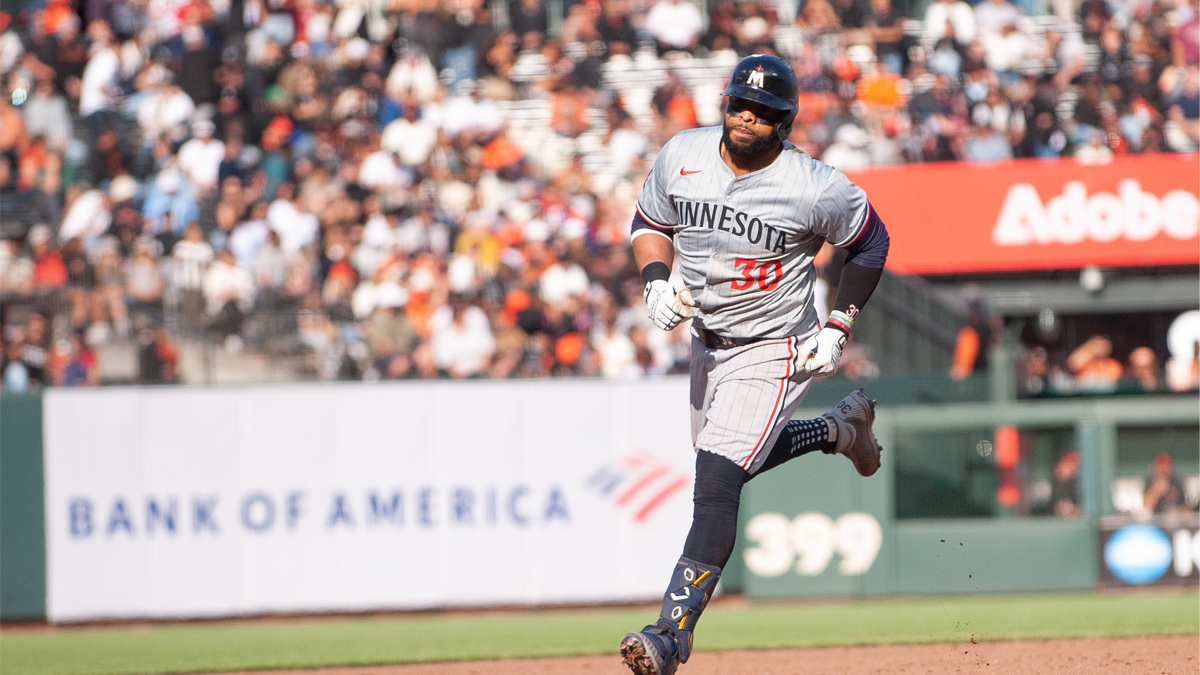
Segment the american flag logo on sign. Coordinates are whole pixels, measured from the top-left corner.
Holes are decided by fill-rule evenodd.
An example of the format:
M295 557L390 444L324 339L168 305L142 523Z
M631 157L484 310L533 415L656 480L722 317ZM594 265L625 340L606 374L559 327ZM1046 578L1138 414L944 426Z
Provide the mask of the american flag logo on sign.
M604 497L610 498L617 509L628 513L636 524L648 521L658 509L677 493L689 485L691 477L643 450L632 454L623 456L595 471L586 481L588 487L597 491Z

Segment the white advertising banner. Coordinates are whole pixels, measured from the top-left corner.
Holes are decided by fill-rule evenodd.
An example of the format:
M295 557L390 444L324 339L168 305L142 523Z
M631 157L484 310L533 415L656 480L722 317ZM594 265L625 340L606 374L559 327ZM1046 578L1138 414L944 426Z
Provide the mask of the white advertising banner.
M48 618L55 623L117 618L209 617L267 613L353 611L468 606L609 602L658 599L680 552L690 519L694 456L690 444L686 377L652 381L438 382L212 388L51 389L44 397Z

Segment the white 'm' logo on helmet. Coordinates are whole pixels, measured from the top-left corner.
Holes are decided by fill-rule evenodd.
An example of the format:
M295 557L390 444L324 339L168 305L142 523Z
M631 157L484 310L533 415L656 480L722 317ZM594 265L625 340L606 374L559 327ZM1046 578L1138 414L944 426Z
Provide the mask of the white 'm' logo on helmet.
M749 73L747 79L747 86L757 87L762 88L764 85L764 73L760 66L760 68Z

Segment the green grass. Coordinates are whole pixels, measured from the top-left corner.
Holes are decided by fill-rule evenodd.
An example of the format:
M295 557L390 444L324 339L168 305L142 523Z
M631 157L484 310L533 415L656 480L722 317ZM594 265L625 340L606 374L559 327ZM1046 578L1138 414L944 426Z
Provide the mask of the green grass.
M0 633L0 675L128 675L327 666L613 653L622 634L649 621L657 609L643 607L390 616L316 618L35 629L9 628ZM992 640L1200 633L1200 598L1195 589L1135 593L903 598L776 604L715 603L707 612L697 634L697 650L964 641L973 635Z

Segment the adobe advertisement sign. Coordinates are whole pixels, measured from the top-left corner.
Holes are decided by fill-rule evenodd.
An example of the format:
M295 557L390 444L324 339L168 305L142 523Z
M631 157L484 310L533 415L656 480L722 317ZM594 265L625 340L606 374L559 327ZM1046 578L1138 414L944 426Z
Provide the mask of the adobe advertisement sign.
M888 266L898 272L936 274L1078 268L1090 265L1107 267L1200 264L1200 196L1200 155L1121 156L1105 164L1085 164L1070 160L1021 160L989 165L945 163L874 169L849 174L852 181L864 188L892 235Z
M1105 517L1099 520L1099 541L1101 549L1100 584L1105 587L1164 585L1194 585L1200 582L1200 517L1194 513L1176 515L1160 515L1146 521L1124 516Z
M277 613L642 601L660 599L664 579L682 549L690 520L694 457L689 438L687 378L621 383L578 381L354 384L200 389L51 389L45 395L45 439L48 619L58 622L121 618L181 618Z

